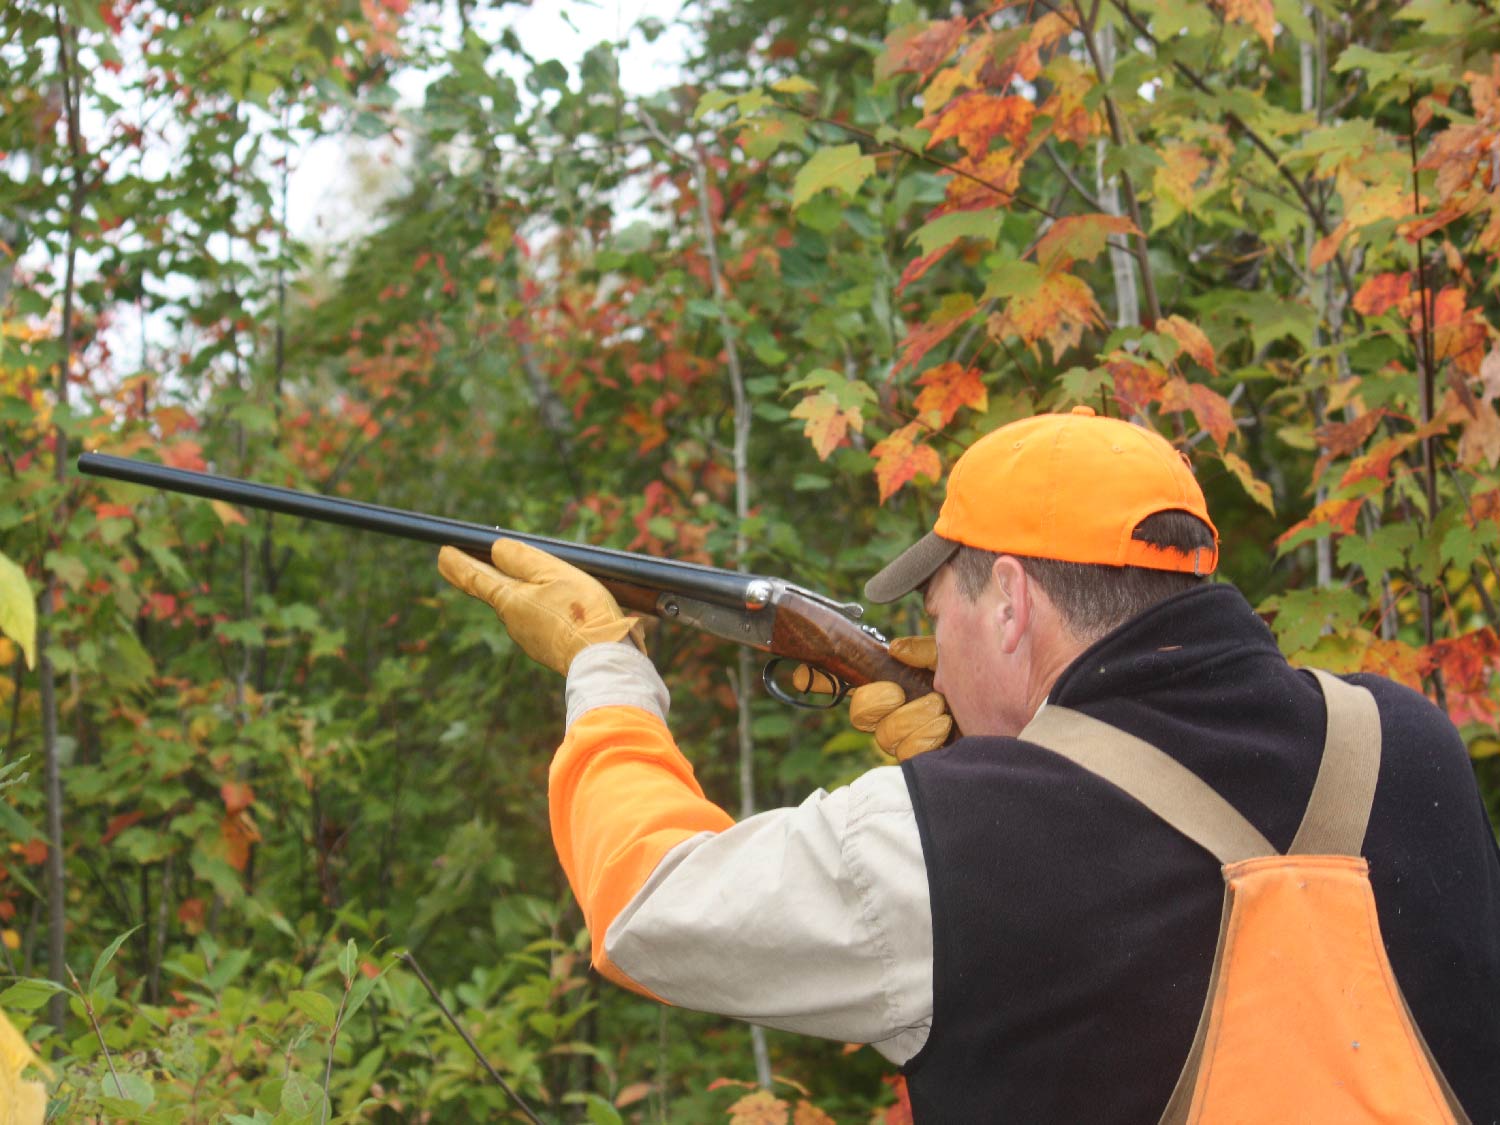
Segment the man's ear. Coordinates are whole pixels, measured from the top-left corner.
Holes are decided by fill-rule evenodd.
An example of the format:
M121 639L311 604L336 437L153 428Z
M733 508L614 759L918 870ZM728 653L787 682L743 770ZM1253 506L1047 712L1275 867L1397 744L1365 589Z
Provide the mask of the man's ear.
M1014 557L1002 555L992 565L992 579L998 595L995 608L995 622L1001 641L1002 651L1009 654L1015 651L1029 627L1031 615L1029 580L1019 561Z

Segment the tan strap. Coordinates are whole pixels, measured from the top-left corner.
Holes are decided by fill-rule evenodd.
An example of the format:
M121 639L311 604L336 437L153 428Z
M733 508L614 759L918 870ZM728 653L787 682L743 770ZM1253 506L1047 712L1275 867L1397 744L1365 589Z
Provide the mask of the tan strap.
M1045 747L1120 788L1172 827L1213 854L1221 864L1278 854L1266 838L1223 798L1193 772L1151 744L1080 712L1048 703L1018 737Z
M1380 766L1382 743L1379 713L1371 692L1320 670L1311 670L1322 690L1327 708L1327 730L1321 762L1307 810L1287 854L1360 856L1370 815Z

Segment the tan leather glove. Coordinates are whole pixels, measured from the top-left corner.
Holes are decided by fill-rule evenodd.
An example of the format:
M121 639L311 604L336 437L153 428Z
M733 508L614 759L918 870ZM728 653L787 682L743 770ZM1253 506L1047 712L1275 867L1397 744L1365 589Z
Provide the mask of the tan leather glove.
M640 619L624 615L609 592L594 577L540 550L515 541L500 539L491 546L492 567L453 547L443 547L439 555L439 571L451 585L491 605L516 643L534 660L565 675L575 655L588 645L629 639L645 652L644 631Z
M953 726L944 697L935 691L908 703L903 689L892 681L877 681L853 689L849 694L851 724L859 730L873 733L880 750L900 761L945 745ZM894 638L889 645L891 655L914 668L934 669L937 661L936 639L930 636ZM794 671L794 684L799 690L832 693L832 685L820 674L804 665Z

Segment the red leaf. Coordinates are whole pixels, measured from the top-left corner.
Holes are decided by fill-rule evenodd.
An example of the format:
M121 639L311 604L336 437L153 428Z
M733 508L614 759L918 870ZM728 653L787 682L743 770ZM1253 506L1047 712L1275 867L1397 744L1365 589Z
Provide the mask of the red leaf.
M246 811L227 815L221 820L221 834L226 850L225 860L235 869L243 872L247 867L252 845L262 839L253 820Z
M220 793L227 813L235 814L249 808L254 802L253 790L247 783L230 781L221 785Z
M968 320L975 310L972 298L962 297L945 303L931 321L919 324L910 329L899 347L900 355L893 371L898 372L907 367L916 365L931 349L944 340Z
M920 423L910 423L890 435L875 446L871 452L876 461L875 473L879 487L879 497L881 504L919 474L936 481L942 474L941 459L934 448L916 439L924 430Z
M1373 276L1362 285L1352 301L1352 307L1362 315L1369 317L1377 316L1406 300L1410 295L1413 272L1408 271L1399 273L1384 273Z
M1315 507L1309 516L1295 524L1274 541L1278 546L1300 532L1308 529L1327 525L1332 527L1338 535L1354 534L1358 515L1363 503L1361 499L1333 499Z
M947 362L927 371L916 382L924 388L917 397L915 407L920 419L937 430L949 424L962 405L981 412L987 409L987 393L979 368L963 366L955 362Z
M100 840L100 846L106 846L125 829L141 820L144 815L143 811L137 810L132 812L122 813L112 818L108 823L106 831Z
M199 471L207 469L206 463L202 456L201 444L193 441L183 440L163 448L161 454L163 463L171 467Z
M1164 369L1154 361L1138 359L1122 351L1117 351L1108 358L1107 368L1112 378L1115 397L1124 414L1136 414L1160 400L1169 378Z
M886 1110L882 1120L882 1125L914 1125L913 1111L906 1080L901 1074L881 1078L883 1083L892 1087L896 1096L896 1102Z
M920 278L963 240L955 238L937 249L910 262L903 271L896 287L898 293L904 292L907 286Z
M972 158L980 158L987 152L994 137L1000 135L1012 146L1020 147L1029 134L1036 109L1031 101L1018 95L1003 96L981 91L962 94L920 122L921 127L933 129L926 146L930 148L949 138L955 138Z
M1486 627L1471 633L1434 642L1426 650L1433 663L1443 673L1450 719L1458 726L1473 722L1494 726L1500 714L1500 707L1490 689L1493 674L1500 665L1500 639L1493 628Z
M47 843L40 838L35 837L23 844L12 844L13 850L18 852L26 863L34 865L40 865L46 861L49 851Z
M966 156L953 166L964 175L952 175L943 209L949 211L975 210L1009 205L1019 185L1023 162L1017 158L1016 150L1008 148L994 149L978 160Z

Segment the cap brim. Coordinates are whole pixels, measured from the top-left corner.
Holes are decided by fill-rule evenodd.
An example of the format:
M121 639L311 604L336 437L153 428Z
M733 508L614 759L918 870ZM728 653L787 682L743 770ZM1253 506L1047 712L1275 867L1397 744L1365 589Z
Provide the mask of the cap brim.
M869 601L879 604L892 602L920 587L958 550L961 544L941 537L934 533L929 533L899 556L868 581L865 587L865 595Z

